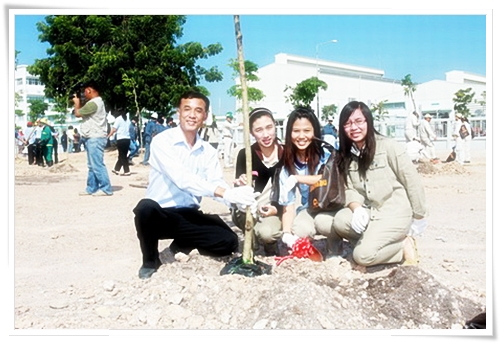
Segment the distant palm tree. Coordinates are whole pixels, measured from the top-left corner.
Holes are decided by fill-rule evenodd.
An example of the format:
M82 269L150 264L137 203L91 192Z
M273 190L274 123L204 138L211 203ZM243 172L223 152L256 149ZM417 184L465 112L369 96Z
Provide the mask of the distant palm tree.
M406 96L410 96L411 99L413 104L414 110L415 111L417 111L415 102L414 97L414 92L415 92L417 88L417 84L412 82L411 78L411 74L407 74L401 81L401 83L404 89L404 95Z

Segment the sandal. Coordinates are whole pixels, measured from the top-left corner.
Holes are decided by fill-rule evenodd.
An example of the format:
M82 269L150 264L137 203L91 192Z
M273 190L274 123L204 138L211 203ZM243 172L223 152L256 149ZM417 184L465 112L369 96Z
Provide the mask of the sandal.
M406 239L409 240L413 254L413 258L408 259L404 257L405 253L404 254L405 248L404 246L403 248L403 256L404 260L402 264L403 266L414 265L418 265L420 260L418 252L417 245L415 238L411 236L407 236ZM405 245L408 243L404 243Z

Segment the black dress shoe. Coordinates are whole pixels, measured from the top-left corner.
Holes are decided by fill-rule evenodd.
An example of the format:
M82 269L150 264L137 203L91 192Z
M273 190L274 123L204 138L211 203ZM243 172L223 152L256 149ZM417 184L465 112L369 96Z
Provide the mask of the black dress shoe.
M139 270L138 274L139 278L143 279L147 279L151 277L158 269L162 264L161 260L157 259L156 262L156 266L154 267L147 267L143 265Z
M139 278L142 279L147 279L151 277L157 270L157 268L153 268L141 267L138 273Z

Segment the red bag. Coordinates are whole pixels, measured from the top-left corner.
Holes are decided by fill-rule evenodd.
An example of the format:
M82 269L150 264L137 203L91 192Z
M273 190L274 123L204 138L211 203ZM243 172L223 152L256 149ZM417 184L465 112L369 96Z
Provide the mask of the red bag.
M309 238L299 238L294 244L290 255L282 257L275 257L276 262L277 260L276 266L279 266L284 260L291 259L295 257L300 258L308 258L314 261L319 262L323 262L323 257L321 253L312 245Z

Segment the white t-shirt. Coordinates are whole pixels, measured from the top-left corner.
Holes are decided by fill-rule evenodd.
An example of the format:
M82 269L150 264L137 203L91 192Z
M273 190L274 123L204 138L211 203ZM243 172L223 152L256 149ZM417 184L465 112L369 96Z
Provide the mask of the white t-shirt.
M125 121L121 115L119 116L118 116L113 124L113 128L117 129L116 134L116 138L117 140L124 139L130 139L130 134L129 130L130 124L130 120L127 118Z

